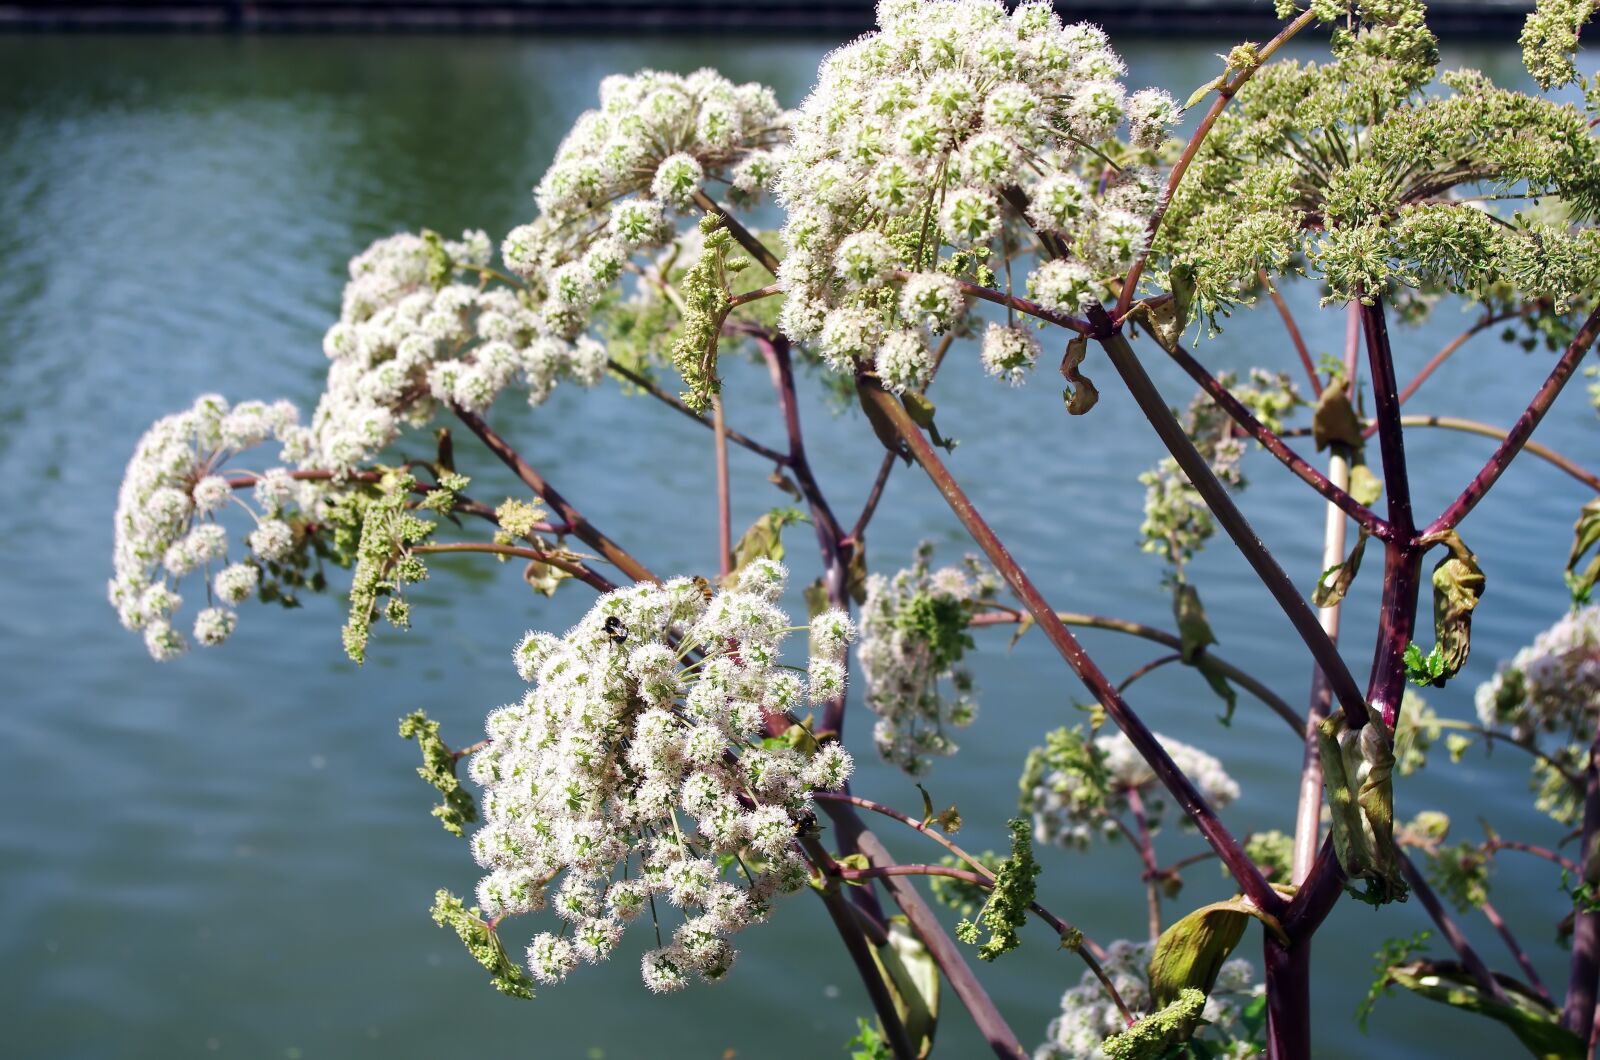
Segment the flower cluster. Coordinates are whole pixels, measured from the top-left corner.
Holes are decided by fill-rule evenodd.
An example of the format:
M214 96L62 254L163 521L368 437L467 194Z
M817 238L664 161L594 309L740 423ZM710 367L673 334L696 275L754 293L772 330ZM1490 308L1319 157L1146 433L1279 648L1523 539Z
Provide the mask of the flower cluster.
M1139 792L1149 828L1155 831L1165 810L1164 791L1152 769L1124 734L1117 732L1086 740L1069 729L1054 734L1042 760L1030 755L1030 768L1024 776L1023 806L1032 811L1035 841L1085 850L1096 831L1118 834L1116 819L1129 810L1129 792ZM1240 788L1215 757L1181 741L1155 734L1162 747L1213 807L1223 808L1240 796Z
M1332 63L1282 61L1263 67L1245 83L1208 135L1175 192L1155 248L1157 261L1187 274L1200 312L1208 318L1258 291L1260 273L1312 276L1323 284L1328 300L1366 299L1397 288L1401 297L1454 292L1489 301L1546 299L1556 317L1579 313L1600 280L1600 232L1582 224L1600 214L1600 147L1579 107L1497 87L1481 72L1461 69L1436 77L1439 52L1420 0L1378 3L1312 5L1320 16L1334 21ZM1580 4L1546 3L1525 39L1534 76L1549 87L1572 73L1564 42L1575 43Z
M1216 526L1209 507L1175 461L1168 456L1138 478L1146 488L1141 549L1162 556L1179 573L1215 532ZM1241 464L1248 447L1246 441L1235 433L1231 418L1203 391L1195 393L1183 420L1186 433L1209 462L1212 472L1223 485L1238 491L1246 485ZM1220 373L1218 379L1272 431L1282 430L1281 417L1303 401L1287 375L1253 368L1246 384L1236 384L1233 373Z
M842 659L854 631L842 612L827 612L814 620L809 681L779 663L780 644L793 627L774 602L782 592L786 571L770 560L756 560L741 573L737 589L706 598L690 578L608 592L566 636L530 632L513 652L518 672L534 685L519 703L497 709L487 717L488 745L471 760L470 775L482 788L483 827L471 839L474 856L487 873L478 886L478 903L489 922L550 907L566 926L534 937L527 951L528 969L538 982L561 981L580 963L606 960L630 920L673 906L683 915L668 943L644 954L641 975L651 991L668 992L686 985L691 975L721 979L735 956L727 937L767 917L773 897L803 887L810 870L797 849L797 830L809 816L810 791L842 786L853 768L849 754L837 744L769 736L774 731L794 733L787 711L842 691Z
M346 473L395 439L403 423L424 424L441 403L480 412L519 377L532 404L543 403L561 377L593 386L605 373L605 352L589 339L570 340L546 335L525 291L509 286L488 287L452 280L458 271L484 273L493 250L486 234L467 231L460 242L442 240L433 233L396 235L377 241L351 261L339 321L328 330L323 345L330 362L326 389L313 417L315 447L300 457L302 464Z
M157 660L170 660L187 650L188 640L173 622L183 600L175 589L180 579L196 571L203 573L207 605L194 616L193 639L209 647L225 642L237 623L233 607L255 594L265 564L284 561L296 548L295 512L314 505L318 487L295 479L285 468L273 468L255 479L254 508L239 497L221 469L230 457L273 441L282 442L285 453L305 447L307 431L298 425L298 411L288 402L243 401L232 407L219 395L202 395L189 410L158 419L140 439L125 472L115 516L114 572L107 595L125 629L143 632L149 653ZM229 562L229 535L219 516L234 499L257 520L247 539L251 559Z
M1105 1039L1128 1029L1107 991L1092 972L1084 972L1080 984L1067 990L1061 998L1061 1014L1050 1021L1045 1040L1033 1053L1034 1060L1106 1060L1102 1045ZM1261 984L1252 985L1253 970L1248 960L1234 959L1223 963L1205 1006L1200 1038L1217 1050L1206 1054L1221 1057L1251 1056L1256 1047L1240 1037L1247 1031L1240 1021L1244 1008L1265 990ZM1154 944L1117 940L1108 946L1102 966L1129 1010L1137 1014L1153 1008L1149 979L1149 964Z
M870 361L891 390L921 389L931 365L926 336L961 328L968 313L960 276L988 286L996 277L987 262L997 248L1007 261L1037 239L1050 260L1031 271L1029 294L1049 310L1073 313L1100 294L1102 278L1126 269L1141 251L1156 193L1150 170L1124 165L1103 195L1078 175L1078 165L1128 121L1136 148L1162 143L1180 108L1162 91L1127 94L1119 80L1126 70L1097 27L1063 25L1046 0L1028 0L1009 14L999 0L884 0L878 7L878 30L828 55L794 126L792 146L777 183L790 215L783 232L787 253L779 278L787 296L781 323L796 340L817 340L823 357L840 372ZM988 338L985 359L992 373L1016 380L1036 356L1025 332Z
M539 217L510 231L501 249L507 268L527 280L539 305L539 332L556 340L575 341L588 326L599 300L616 282L633 254L669 243L674 231L669 215L690 208L710 177L725 179L736 202L753 202L774 177L780 156L786 118L771 89L756 83L734 84L710 69L684 76L651 71L607 77L600 85L600 107L581 114L535 191Z
M1478 687L1475 697L1479 719L1486 728L1508 727L1516 740L1531 740L1540 732L1557 733L1584 744L1591 739L1600 709L1600 604L1569 613L1537 636L1532 644L1521 649L1509 663L1502 664L1492 678Z
M931 756L951 756L958 748L949 730L969 725L975 718L976 706L971 675L957 664L972 642L966 628L979 600L998 592L998 581L973 557L962 566L929 571L932 546L924 542L916 552L913 565L890 578L875 573L868 578L862 612L858 657L866 687L865 703L878 717L873 736L879 755L912 775L926 771ZM947 680L955 694L947 698L939 686Z

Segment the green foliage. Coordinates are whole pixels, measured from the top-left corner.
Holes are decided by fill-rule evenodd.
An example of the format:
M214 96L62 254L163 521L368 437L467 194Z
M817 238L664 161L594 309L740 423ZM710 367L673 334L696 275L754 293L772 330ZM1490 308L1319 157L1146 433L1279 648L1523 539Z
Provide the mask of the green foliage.
M729 255L733 248L732 237L716 214L709 213L699 223L704 242L698 260L686 270L679 287L683 301L682 318L670 352L671 360L688 388L679 396L692 409L701 413L710 407L712 396L720 391L720 381L717 376L717 357L721 328L731 308L731 300L728 293Z
M1033 793L1050 775L1061 774L1054 790L1069 796L1073 813L1084 813L1104 807L1110 795L1111 779L1100 752L1093 742L1092 736L1076 726L1071 728L1062 727L1047 733L1045 746L1029 750L1019 782L1019 811L1026 815L1034 812Z
M1367 883L1363 899L1378 904L1404 900L1408 892L1398 868L1393 840L1393 774L1395 759L1390 737L1380 717L1374 716L1358 730L1350 729L1342 712L1328 717L1319 728L1319 746L1335 851L1347 877Z
M1374 967L1375 977L1366 995L1356 1008L1356 1016L1358 1025L1365 1034L1370 1016L1377 1002L1387 991L1391 983L1389 972L1392 967L1407 962L1416 954L1427 948L1433 931L1424 929L1407 938L1392 938L1385 941L1379 951L1374 954L1375 963Z
M773 508L760 517L741 536L734 546L733 565L735 571L741 570L756 559L764 558L782 562L785 552L781 536L783 530L789 526L809 521L803 512L791 507Z
M1312 593L1312 603L1319 608L1329 608L1338 605L1344 598L1359 571L1368 537L1366 530L1362 527L1356 544L1346 559L1322 572Z
M1021 943L1017 930L1025 921L1035 894L1036 878L1041 870L1033 855L1030 826L1027 820L1019 818L1008 822L1011 839L1011 854L998 867L992 890L984 907L978 912L977 923L965 919L957 928L958 937L970 944L976 944L980 925L989 930L989 938L979 947L978 958L989 962L1019 947Z
M1439 687L1461 670L1469 654L1472 615L1485 589L1485 578L1475 556L1463 543L1455 531L1448 531L1443 540L1451 553L1435 566L1432 577L1434 622L1437 641L1436 648L1442 658L1440 673L1432 682Z
M1547 90L1580 80L1572 59L1578 48L1580 28L1596 11L1595 0L1538 0L1535 9L1527 18L1520 37L1524 64L1540 87Z
M929 876L928 881L929 889L935 900L941 904L958 912L962 918L969 919L987 900L989 892L987 888L967 880L943 876ZM1002 858L994 852L987 850L973 857L990 872L998 871ZM967 862L954 856L947 856L940 859L940 865L952 868L970 868Z
M1583 1060L1588 1045L1560 1023L1560 1011L1519 983L1500 978L1504 1001L1485 994L1473 976L1458 963L1417 961L1407 964L1395 964L1388 969L1386 979L1421 996L1464 1011L1486 1016L1506 1025L1530 1053L1541 1060Z
M1198 989L1186 988L1173 1000L1157 1011L1145 1016L1124 1031L1108 1038L1102 1044L1101 1049L1110 1060L1161 1060L1173 1046L1186 1042L1200 1025L1207 995Z
M1480 908L1488 899L1488 861L1476 845L1464 842L1450 846L1440 846L1429 854L1428 875L1437 891L1463 913Z
M1290 879L1294 841L1292 836L1275 829L1251 834L1245 845L1245 852L1269 880L1286 882ZM1229 875L1226 866L1222 866L1223 875Z
M1157 261L1193 270L1195 311L1215 326L1216 315L1255 297L1260 269L1273 276L1307 273L1323 283L1327 300L1370 299L1403 288L1457 292L1485 302L1543 300L1532 317L1568 317L1592 300L1600 274L1600 235L1574 225L1600 213L1600 151L1580 109L1498 87L1473 70L1446 74L1435 81L1438 51L1418 0L1348 4L1317 1L1317 16L1334 23L1332 63L1279 62L1260 68L1218 119L1176 192L1156 242ZM1546 0L1523 37L1538 78L1549 85L1570 78L1575 26L1589 15L1593 0ZM1536 200L1537 208L1504 217L1450 195L1459 188L1464 196Z
M1393 741L1396 771L1402 776L1408 776L1426 766L1428 753L1444 732L1436 713L1413 690L1407 689L1403 697Z
M895 616L895 627L918 642L926 645L930 654L932 669L939 673L958 663L966 651L975 648L975 642L967 630L973 609L972 602L944 594L920 591L910 596Z
M893 1054L889 1043L879 1030L877 1024L859 1016L857 1019L858 1033L845 1044L851 1051L850 1056L851 1060L893 1060Z
M1152 954L1149 969L1151 992L1154 1003L1163 1005L1177 999L1185 990L1196 989L1207 995L1212 990L1223 964L1241 939L1251 916L1255 914L1254 907L1241 897L1210 904L1188 914L1162 932Z
M363 663L372 620L379 602L398 596L403 586L426 579L427 571L420 559L410 552L410 546L423 542L436 526L412 514L405 504L415 480L404 472L385 470L375 495L356 493L336 509L334 517L336 549L348 550L352 536L357 540L353 550L355 566L349 598L349 616L343 632L345 651L354 662ZM391 602L383 614L391 623L402 629L408 625L408 611L402 601L397 607Z
M453 510L459 493L463 491L470 482L469 477L449 471L443 471L433 489L427 491L417 505L419 509L427 510L442 516L448 516Z
M1442 646L1438 643L1425 655L1417 643L1413 642L1406 647L1403 658L1408 681L1419 686L1441 685L1446 678L1446 661Z
M429 719L424 710L418 709L401 720L398 734L403 738L417 740L422 756L422 764L417 771L422 778L439 791L444 800L431 811L447 831L459 837L463 836L463 826L477 820L476 806L471 794L462 786L456 774L456 758L438 735L439 723Z
M511 960L493 928L481 918L477 907L464 908L462 901L442 888L436 894L431 914L436 924L454 930L474 959L491 973L491 983L502 993L512 997L532 999L534 995L532 980L517 963Z
M1585 504L1574 526L1574 539L1566 565L1565 576L1575 606L1581 606L1587 603L1600 576L1600 497ZM1586 554L1592 550L1594 554L1580 571L1579 566Z

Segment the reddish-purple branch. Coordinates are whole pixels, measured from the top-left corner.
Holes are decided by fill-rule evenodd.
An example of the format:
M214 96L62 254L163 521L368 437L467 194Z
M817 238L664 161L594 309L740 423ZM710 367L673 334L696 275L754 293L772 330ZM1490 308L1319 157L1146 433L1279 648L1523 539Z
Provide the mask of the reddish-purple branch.
M1267 428L1232 392L1213 376L1183 347L1176 345L1167 351L1174 361L1248 434L1292 472L1330 502L1334 503L1374 537L1385 540L1393 535L1392 527L1367 506L1361 504L1344 489L1336 485L1319 470L1290 448L1280 435Z
M1314 363L1302 334L1287 304L1264 269L1258 271L1258 276L1262 284L1267 291L1289 335L1299 360L1305 372L1314 395L1320 397L1323 388Z
M1464 490L1423 532L1423 536L1429 536L1457 526L1497 481L1531 435L1576 370L1600 329L1600 307L1596 307L1588 317L1530 403L1509 430L1495 452Z
M1017 596L1049 640L1130 741L1220 857L1247 896L1264 910L1276 915L1285 905L1187 776L1118 693L1111 682L1052 609L969 500L898 400L865 379L857 381L864 399L873 403L886 417L964 526Z
M1273 557L1228 494L1151 381L1123 334L1112 330L1102 308L1090 306L1091 319L1103 329L1097 337L1138 406L1211 512L1279 605L1319 666L1327 675L1335 698L1354 725L1356 717L1365 720L1365 700L1354 678L1303 595Z
M1600 979L1600 910L1593 908L1592 901L1579 903L1575 913L1568 986L1561 1022L1583 1042L1589 1042L1594 1028L1597 984ZM1600 842L1600 750L1600 731L1591 742L1589 761L1585 770L1585 800L1578 860L1583 869L1580 880L1593 893L1600 881L1600 869L1597 865L1597 846Z
M1422 550L1415 545L1415 533L1392 355L1382 300L1375 295L1371 304L1362 304L1359 310L1367 353L1388 505L1388 521L1395 533L1386 543L1383 586L1372 668L1366 699L1379 712L1392 733L1396 725L1406 683L1404 655L1412 640L1420 582L1419 568ZM1350 719L1354 728L1366 723L1364 719Z
M661 581L658 577L620 546L595 527L509 445L506 441L475 413L457 407L452 410L485 444L507 466L537 495L559 514L571 528L572 533L598 552L634 581Z
M1407 853L1396 848L1400 868L1408 883L1439 930L1444 940L1457 954L1463 966L1471 975L1484 994L1503 1004L1506 1000L1502 987L1433 890Z

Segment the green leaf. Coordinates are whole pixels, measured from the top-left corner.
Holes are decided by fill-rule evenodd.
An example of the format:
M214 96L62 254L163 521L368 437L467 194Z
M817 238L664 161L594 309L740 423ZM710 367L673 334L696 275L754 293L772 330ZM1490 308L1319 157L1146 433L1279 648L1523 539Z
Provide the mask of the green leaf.
M1383 482L1370 469L1365 463L1356 463L1350 467L1348 492L1358 503L1369 507L1379 499L1383 490Z
M1573 1032L1559 1025L1560 1013L1514 979L1496 975L1506 999L1503 1003L1484 994L1472 975L1455 962L1418 961L1389 968L1385 979L1420 996L1503 1023L1533 1056L1546 1060L1582 1060L1588 1048Z
M879 441L887 451L899 457L908 465L912 462L912 458L893 421L868 395L867 389L858 385L857 394L860 406Z
M1213 91L1219 88L1226 82L1228 75L1226 71L1213 79L1198 87L1187 99L1184 105L1185 110L1191 109Z
M456 774L457 759L438 735L439 723L430 719L423 710L418 709L401 720L398 734L405 739L416 739L424 762L417 770L419 775L442 794L444 800L432 809L432 813L447 831L459 837L463 837L463 825L477 821L476 806L471 794L462 786Z
M1157 344L1170 353L1175 352L1179 346L1187 323L1186 312L1188 306L1175 297L1140 301L1131 308L1128 317L1143 324Z
M910 930L905 917L895 916L888 923L888 943L871 947L873 957L918 1060L928 1057L932 1053L940 1006L940 976L938 967L924 945Z
M1322 573L1312 594L1312 601L1318 608L1330 608L1336 606L1342 601L1359 570L1369 535L1363 527L1359 534L1358 541L1347 559L1329 568Z
M1197 590L1188 582L1177 582L1173 588L1173 611L1180 639L1180 653L1185 663L1193 664L1201 651L1207 646L1218 642L1210 626Z
M1069 385L1064 389L1063 399L1067 412L1075 417L1090 411L1098 401L1098 392L1091 381L1078 370L1087 355L1088 338L1080 335L1075 337L1068 342L1060 367L1061 374L1065 377Z
M1347 388L1330 386L1323 390L1313 415L1312 430L1316 448L1320 452L1333 443L1340 443L1354 450L1362 448L1361 423L1352 405Z
M1474 555L1462 542L1458 534L1451 529L1442 537L1451 554L1435 566L1432 577L1434 619L1437 648L1442 660L1442 668L1433 683L1440 686L1457 673L1466 662L1470 649L1472 615L1485 589L1485 576Z
M922 796L924 812L921 824L924 829L931 824L949 835L960 831L962 819L956 804L952 804L945 810L935 813L931 797L925 788L919 783L917 787Z
M780 561L784 558L785 553L781 538L782 530L793 524L806 521L804 514L793 508L775 508L764 514L742 534L734 548L734 572L740 571L756 559L763 558Z
M1600 525L1600 497L1584 505L1574 526L1574 539L1566 565L1567 582L1574 604L1580 606L1587 602L1600 576ZM1578 566L1584 555L1591 549L1596 549L1596 554L1580 573Z
M1177 999L1184 990L1193 988L1209 994L1223 965L1240 940L1251 917L1263 919L1280 936L1282 931L1275 921L1270 921L1245 898L1238 896L1196 909L1167 928L1158 939L1148 967L1153 1002L1163 1005Z
M1340 865L1351 880L1367 880L1369 897L1376 905L1404 899L1408 891L1398 869L1393 839L1393 773L1395 762L1391 739L1380 716L1369 706L1369 723L1351 731L1342 712L1329 717L1319 726L1319 749L1330 816L1332 838Z

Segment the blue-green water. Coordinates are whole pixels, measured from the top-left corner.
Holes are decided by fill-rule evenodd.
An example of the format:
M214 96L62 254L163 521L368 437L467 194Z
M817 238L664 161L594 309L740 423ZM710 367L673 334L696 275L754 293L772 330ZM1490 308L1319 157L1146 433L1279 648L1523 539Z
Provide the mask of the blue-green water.
M340 653L338 600L315 598L299 613L250 607L233 642L166 666L153 664L104 603L116 487L131 445L148 423L205 390L314 403L325 366L318 339L336 312L344 261L373 238L411 227L505 229L532 216L528 190L603 74L649 66L764 79L797 104L828 42L23 37L0 39L0 425L0 659L6 763L0 771L0 1052L17 1057L813 1057L838 1055L866 1003L817 903L797 898L748 935L731 981L660 1000L644 993L631 960L619 959L525 1003L503 1000L425 911L437 886L467 893L476 876L464 846L437 827L394 719L421 705L461 744L518 685L506 652L527 626L563 627L584 604L582 589L531 598L514 571L468 561L437 564L412 634L382 636L361 672ZM1048 377L1016 392L985 382L964 349L937 383L941 428L963 440L952 466L1056 606L1169 624L1157 563L1137 550L1141 492L1132 479L1159 451L1104 362L1088 364L1105 397L1090 417L1069 421ZM495 422L594 519L659 571L702 571L712 563L711 456L705 433L669 411L605 390L564 390L538 413L497 408ZM1446 716L1471 716L1470 689L1564 607L1559 570L1584 489L1543 464L1510 473L1464 527L1490 574L1467 675L1431 701ZM974 661L985 707L960 756L934 768L934 797L960 803L969 848L999 845L1023 750L1073 713L1078 687L1036 634L1007 655L1004 632L988 633ZM1384 1003L1364 1038L1351 1019L1380 940L1423 926L1417 906L1340 909L1315 945L1319 1052L1329 1056L1489 1055L1516 1048L1504 1032L1403 997ZM1245 795L1225 816L1238 832L1290 825L1300 751L1275 718L1247 701L1230 729L1195 676L1173 667L1141 683L1134 701L1156 728L1224 756ZM1194 570L1228 657L1302 702L1309 661L1228 545L1216 543ZM1439 805L1471 836L1475 818L1546 843L1559 837L1528 805L1524 762L1509 753L1429 770L1400 789L1400 812ZM1104 941L1142 931L1143 903L1128 850L1086 856L1046 850L1042 898ZM1507 423L1544 375L1551 358L1487 344L1470 347L1416 398L1416 409ZM1244 509L1303 585L1316 576L1323 506L1256 455ZM1029 947L980 973L1025 1043L1033 1044L1080 968L1036 932ZM963 551L960 528L916 471L897 470L871 535L871 561L890 570L925 536L951 558ZM805 409L814 459L841 512L856 510L878 458L859 414L830 415L816 393ZM1565 981L1552 924L1564 900L1540 862L1497 866L1496 898L1551 983ZM1489 450L1488 441L1437 433L1410 440L1420 510L1438 509ZM1134 81L1186 91L1210 76L1221 41L1125 45ZM1217 368L1292 363L1276 318L1245 315L1200 353ZM1548 445L1592 459L1596 421L1574 386L1538 433ZM763 371L734 368L728 403L733 424L776 442ZM1358 583L1345 624L1349 658L1362 673L1370 657L1376 569ZM1403 379L1467 320L1451 308L1400 339ZM735 452L737 523L781 502L760 465ZM1160 653L1147 645L1094 633L1085 638L1114 675ZM857 788L894 804L916 805L916 790L891 770L867 763ZM1315 350L1342 347L1342 317L1314 314L1309 296L1296 302ZM951 1003L943 1056L983 1055L975 1033ZM1511 49L1450 56L1519 82ZM483 497L509 485L479 450L462 446ZM1225 895L1214 867L1193 869L1185 902ZM1191 391L1164 362L1151 364L1173 404ZM1494 964L1509 965L1480 919L1468 925ZM1197 848L1192 836L1162 835L1167 859ZM880 830L906 857L932 855L909 838ZM804 532L791 542L802 578L812 576ZM868 727L858 707L848 734L858 742Z

